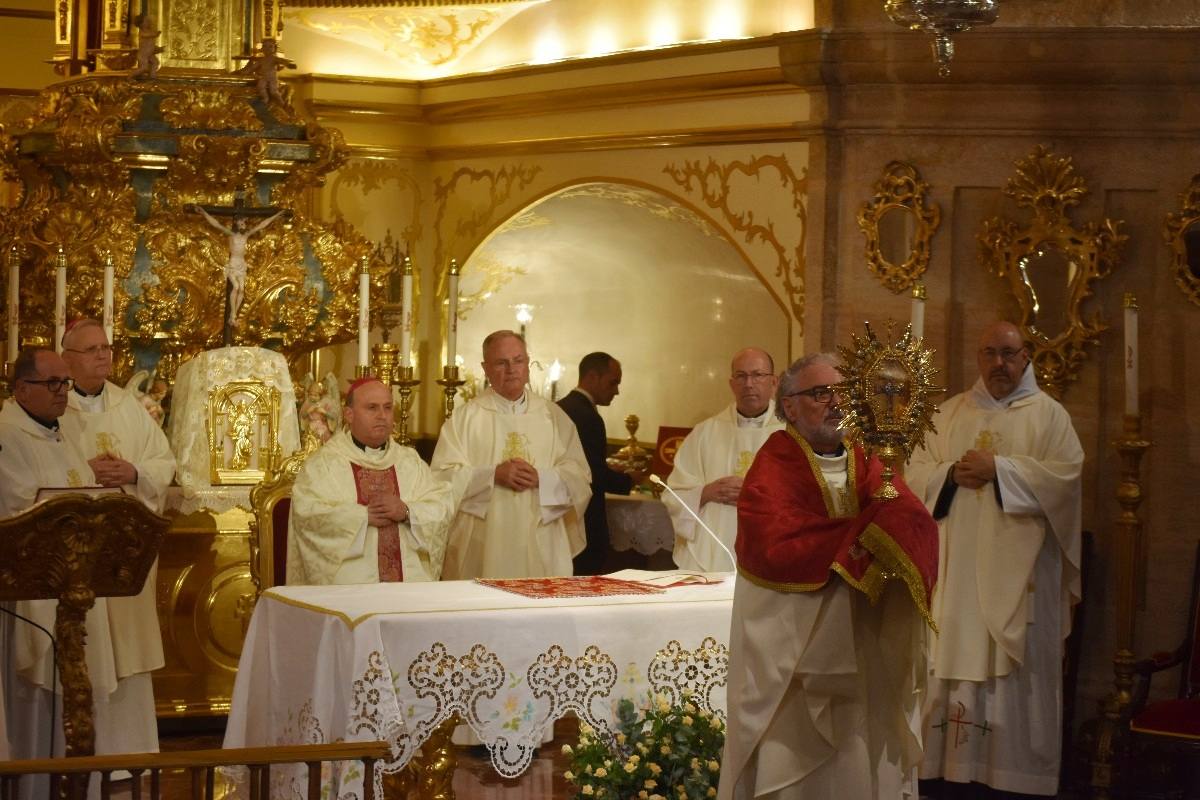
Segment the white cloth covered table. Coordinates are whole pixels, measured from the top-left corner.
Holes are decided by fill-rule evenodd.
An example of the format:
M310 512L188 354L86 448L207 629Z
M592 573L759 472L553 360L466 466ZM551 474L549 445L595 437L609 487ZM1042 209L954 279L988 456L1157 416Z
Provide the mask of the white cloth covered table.
M495 770L509 778L525 771L546 730L569 711L599 730L613 729L620 698L644 705L650 691L677 703L686 690L696 702L723 716L733 581L712 584L675 587L663 593L592 598L532 599L468 581L430 583L275 587L262 595L253 614L238 670L224 744L225 748L385 739L393 745L393 753L380 772L400 770L435 729L456 712L490 749ZM338 763L328 774L330 797L361 796L361 768ZM305 785L303 768L276 776L275 797ZM626 571L612 576L666 583L672 574Z
M279 391L281 405L277 433L280 460L299 449L299 428L295 395L286 358L281 353L258 347L235 346L202 352L179 366L172 394L172 408L166 432L177 461L177 478L183 497L177 507L182 514L204 509L221 513L241 504L237 493L228 493L225 486L214 489L210 481L210 457L208 437L209 393L211 389L236 381L255 379Z
M627 496L610 494L605 496L611 548L618 552L633 550L641 555L650 556L661 551L670 551L674 548L675 534L669 511L662 501L643 494L635 493Z

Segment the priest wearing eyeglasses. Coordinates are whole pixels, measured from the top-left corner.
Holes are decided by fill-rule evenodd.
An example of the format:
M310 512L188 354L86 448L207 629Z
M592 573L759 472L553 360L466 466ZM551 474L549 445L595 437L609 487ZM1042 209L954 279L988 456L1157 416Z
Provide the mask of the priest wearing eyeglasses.
M788 427L767 439L747 474L738 500L737 577L732 615L728 680L728 727L718 797L826 800L916 797L916 766L920 758L921 689L925 678L924 638L937 568L937 527L922 504L897 478L898 498L881 502L872 496L881 483L882 464L843 439L839 372L832 358L818 353L793 363L780 380L777 408Z
M699 423L685 438L676 453L668 484L731 550L737 531L737 504L745 475L759 449L771 434L783 429L783 422L776 416L774 397L777 381L772 358L762 349L751 347L740 351L732 358L729 383L734 401L719 413ZM719 545L702 530L674 497L669 494L663 499L671 514L675 532L674 561L680 569L708 572L732 570L733 566Z
M80 423L67 408L74 383L67 361L51 350L32 350L21 353L15 363L11 398L0 411L0 515L11 517L34 505L39 488L96 486L97 481L89 461ZM163 663L152 581L147 580L146 602L139 606L139 598L98 598L86 618L86 652L95 708L95 749L97 754L154 751L158 747L154 701L148 671ZM53 755L64 754L61 720L54 732L49 730L56 685L53 654L48 639L33 626L5 616L3 639L7 724L13 759L48 757L51 736L55 740ZM40 600L15 603L16 612L51 630L54 626L56 601ZM21 790L32 796L46 796L47 786L26 780ZM137 410L149 419L139 404Z
M941 527L941 579L932 610L941 632L932 645L930 687L925 712L927 750L920 777L960 784L978 782L1004 792L1053 797L1057 792L1061 754L1063 650L1071 625L1070 605L1080 600L1081 482L1083 451L1066 409L1038 388L1029 353L1019 329L1010 322L997 322L982 333L977 354L979 377L973 387L943 404L935 433L913 454L905 477L923 498Z

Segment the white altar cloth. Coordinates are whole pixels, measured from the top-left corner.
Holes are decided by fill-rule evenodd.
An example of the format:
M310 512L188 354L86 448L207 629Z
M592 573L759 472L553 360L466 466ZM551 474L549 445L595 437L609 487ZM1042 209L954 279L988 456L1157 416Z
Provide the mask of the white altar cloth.
M570 712L600 731L613 729L618 701L627 697L644 706L651 691L677 703L685 691L699 704L723 716L733 583L728 579L716 584L674 587L661 594L579 598L532 599L468 581L402 584L275 587L262 595L254 611L240 661L224 743L225 748L384 739L393 745L393 756L377 774L399 770L437 727L456 712L490 749L495 770L508 777L523 773L552 722ZM362 796L360 767L335 764L327 776L332 797ZM665 584L674 573L625 571L612 576ZM276 792L304 785L303 767L292 776L276 775Z

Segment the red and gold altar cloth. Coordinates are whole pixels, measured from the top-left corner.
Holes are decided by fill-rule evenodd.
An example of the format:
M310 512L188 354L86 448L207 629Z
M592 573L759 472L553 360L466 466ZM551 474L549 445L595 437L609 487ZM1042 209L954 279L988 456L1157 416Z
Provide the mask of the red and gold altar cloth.
M599 576L565 576L561 577L518 579L475 579L476 583L514 593L526 597L538 599L621 596L626 595L655 594L662 593L663 589L644 583Z

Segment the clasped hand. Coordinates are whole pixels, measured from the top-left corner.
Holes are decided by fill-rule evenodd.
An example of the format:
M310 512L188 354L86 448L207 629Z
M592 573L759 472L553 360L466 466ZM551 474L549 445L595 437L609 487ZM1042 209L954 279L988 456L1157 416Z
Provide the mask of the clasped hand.
M995 456L990 452L978 450L968 450L953 466L953 479L957 485L970 489L977 489L982 487L987 483L995 479Z
M114 487L132 484L137 482L137 470L130 462L110 453L104 453L88 461L97 482L103 487Z
M495 472L495 483L518 492L535 488L539 486L539 478L536 468L521 458L512 458L497 465Z
M395 523L401 523L407 521L410 513L407 505L399 496L387 496L375 498L369 501L366 507L368 514L368 524L375 527L381 527Z
M715 502L734 506L738 501L743 483L743 478L736 476L726 476L707 484L703 489L701 495L701 505L711 502Z

